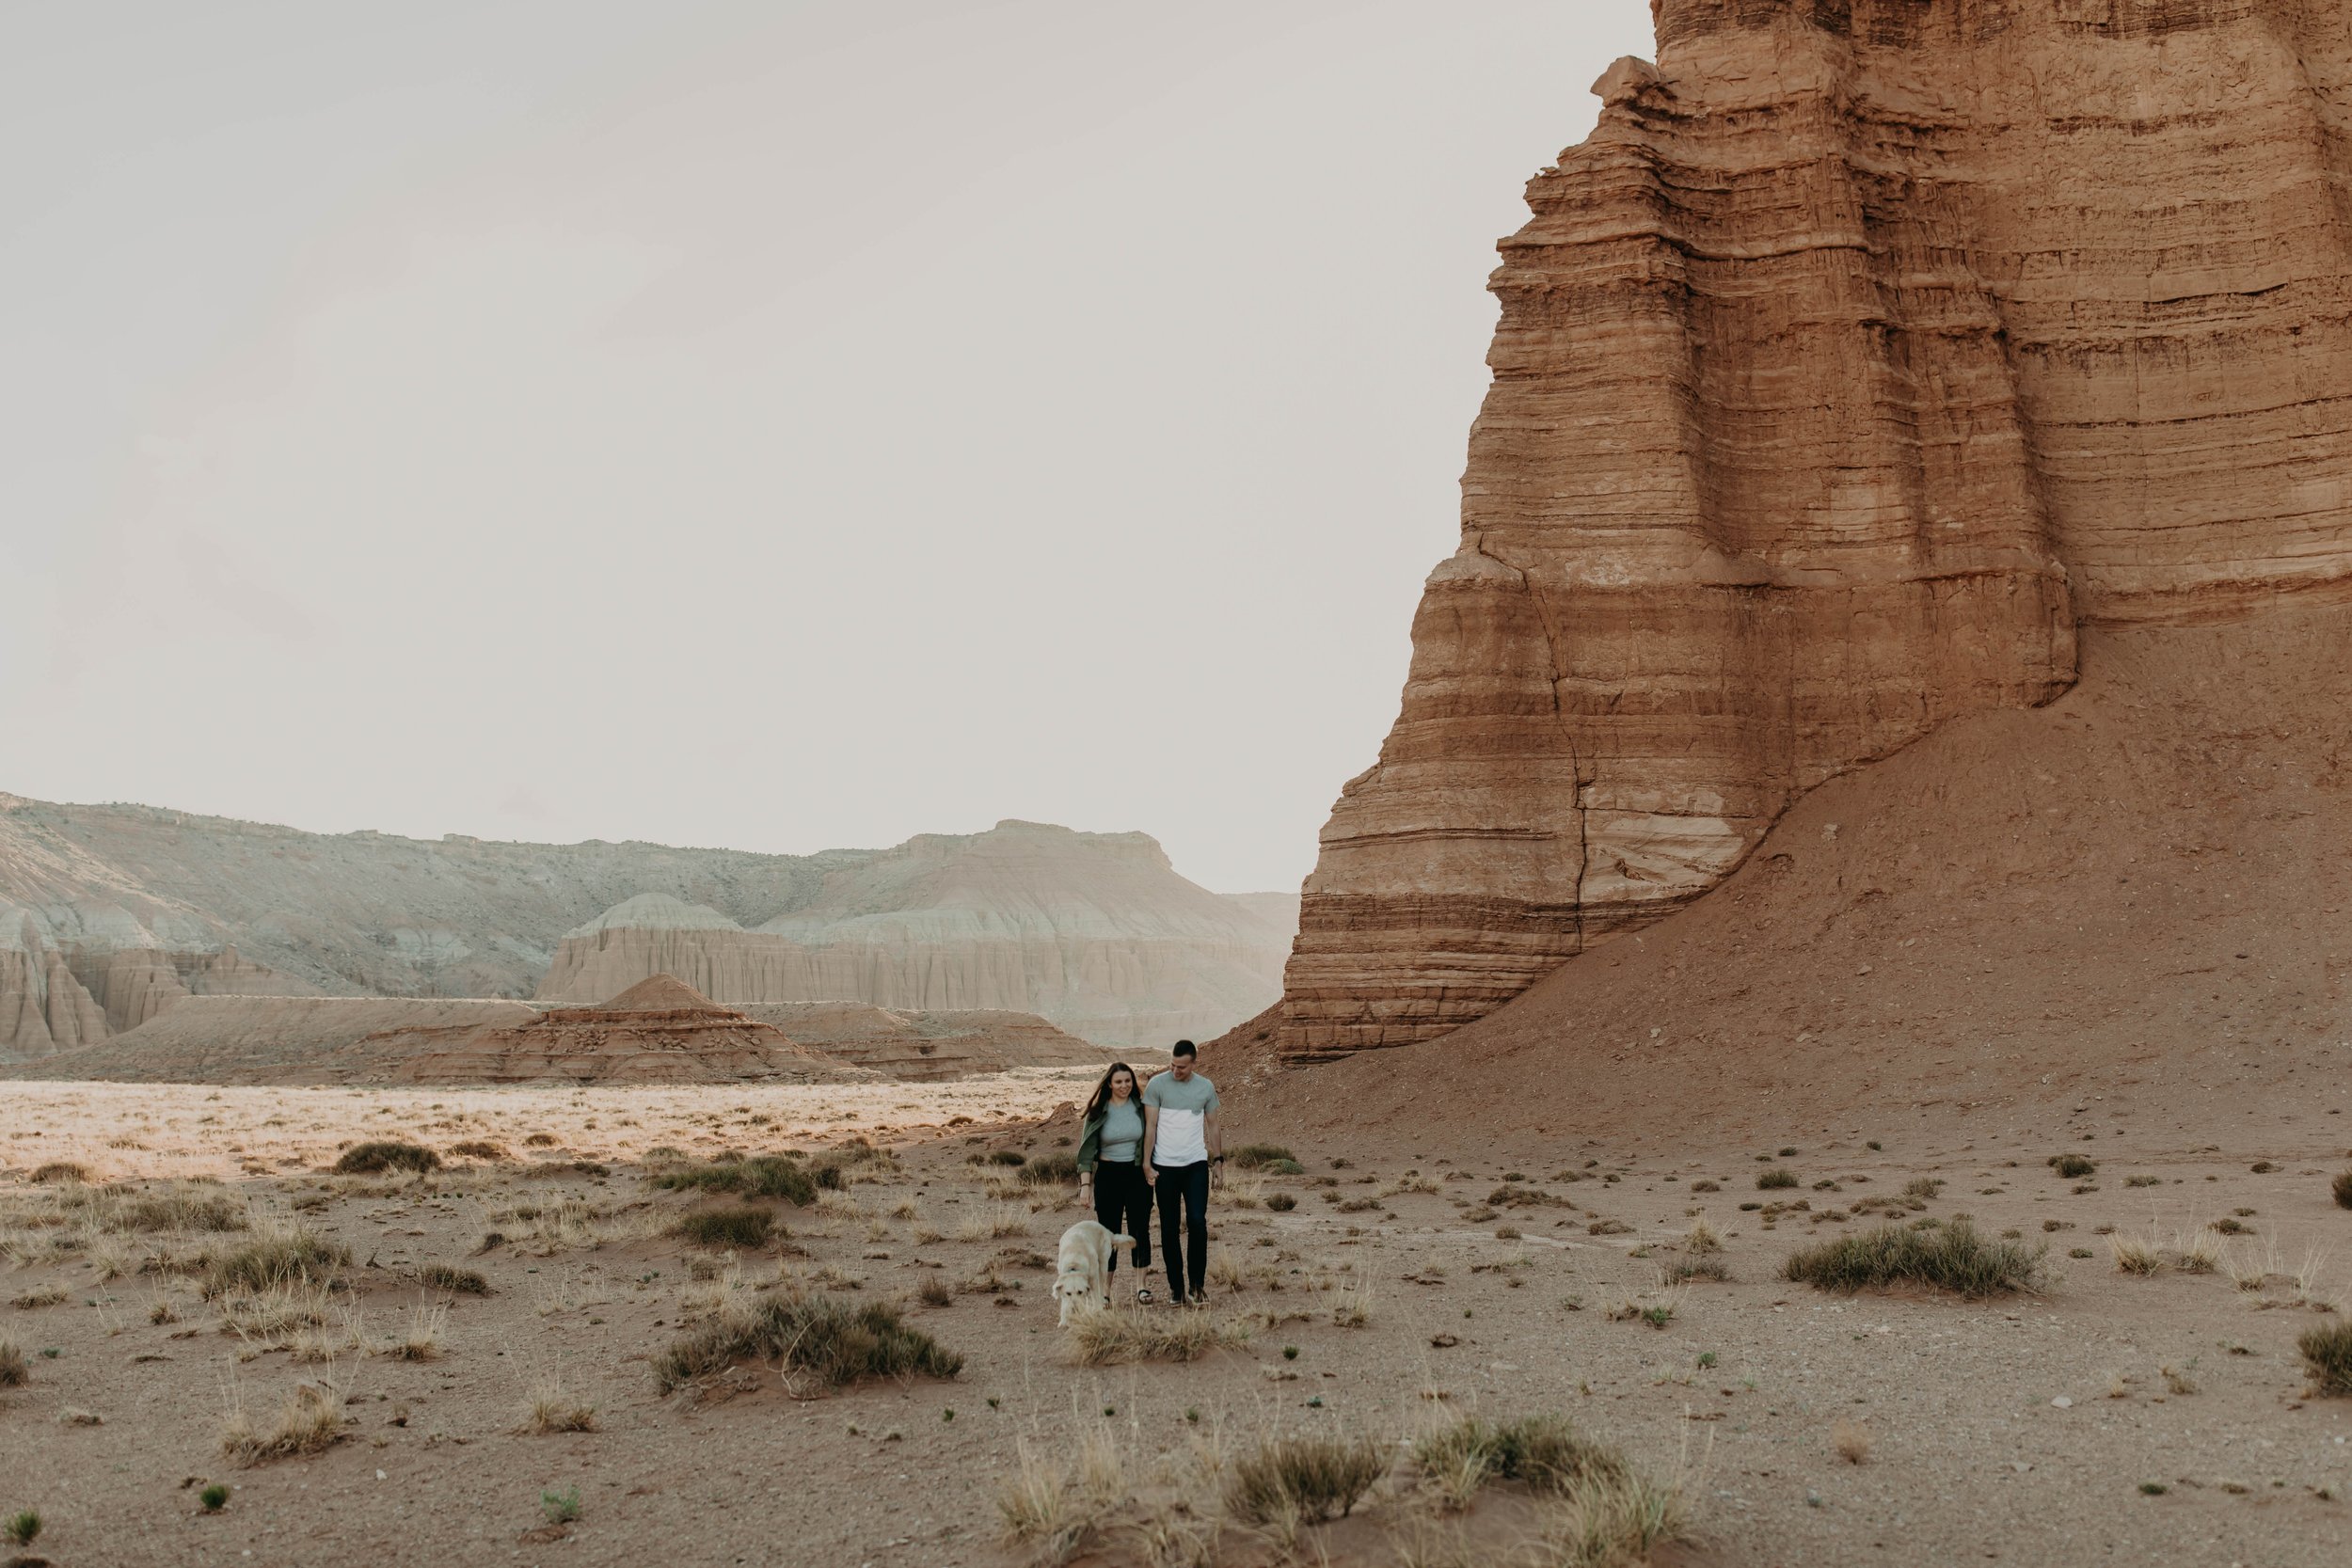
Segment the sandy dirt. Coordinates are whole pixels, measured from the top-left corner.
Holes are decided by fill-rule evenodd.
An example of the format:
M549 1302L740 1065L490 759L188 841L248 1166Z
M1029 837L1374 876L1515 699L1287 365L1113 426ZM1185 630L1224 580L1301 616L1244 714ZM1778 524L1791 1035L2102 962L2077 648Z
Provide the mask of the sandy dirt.
M2109 1126L2066 1140L1869 1128L1866 1138L1645 1156L1582 1139L1465 1156L1407 1131L1295 1148L1304 1175L1244 1176L1218 1198L1213 1316L1248 1338L1197 1363L1079 1368L1056 1323L1043 1258L1078 1212L1071 1188L1020 1186L988 1151L1055 1152L1060 1127L1029 1121L1081 1085L1041 1074L926 1086L476 1092L19 1085L0 1106L8 1260L0 1333L24 1352L30 1381L0 1394L0 1513L40 1511L40 1552L59 1564L566 1561L920 1565L1011 1563L996 1505L1021 1454L1067 1455L1093 1430L1114 1437L1140 1502L1216 1494L1205 1449L1238 1455L1276 1432L1364 1433L1397 1455L1387 1481L1305 1560L1393 1563L1398 1541L1464 1528L1432 1516L1402 1442L1460 1414L1562 1413L1687 1491L1698 1540L1673 1558L1705 1563L2336 1562L2352 1521L2352 1400L2311 1398L2293 1343L2352 1282L2352 1213L2330 1205L2326 1180L2346 1151L2312 1140L2259 1175L2241 1155ZM354 1253L317 1344L231 1331L188 1274L146 1263L223 1237L98 1233L54 1222L76 1190L25 1180L55 1159L147 1192L208 1173L262 1225L302 1225ZM820 1390L754 1363L663 1394L647 1359L725 1299L772 1295L781 1281L887 1303L967 1359L959 1377ZM1877 1199L1903 1223L1960 1216L2051 1248L2044 1291L1977 1304L1929 1296L1832 1296L1775 1277L1786 1255L1818 1236L1878 1223ZM790 1239L729 1259L667 1234L680 1214L733 1203L652 1188L634 1161L653 1148L838 1151L855 1134L895 1150L806 1210L774 1203ZM232 1404L265 1418L300 1382L325 1379L343 1411L338 1440L320 1453L242 1466L220 1448ZM366 1136L502 1143L512 1154L421 1177L325 1175L341 1145ZM1699 1215L1720 1231L1730 1282L1664 1286ZM1471 1561L1499 1561L1526 1528L1502 1494L1470 1515ZM534 1385L594 1410L595 1430L533 1436L521 1429ZM2118 1272L2105 1228L2165 1248L2175 1265L2149 1278ZM2213 1274L2177 1266L2201 1226L2236 1224ZM450 1294L417 1283L435 1262L480 1272L490 1294ZM1264 1540L1229 1528L1220 1562L1268 1561ZM425 1360L389 1353L422 1312L437 1343ZM2080 1149L2099 1164L2090 1179L2058 1178L2045 1158ZM1079 1561L1143 1560L1116 1528ZM550 1526L542 1494L577 1491L579 1518ZM234 1488L217 1515L197 1500L213 1481ZM1796 1188L1758 1190L1766 1168L1793 1171ZM1506 1183L1541 1198L1490 1209ZM947 1306L921 1304L924 1282L946 1282ZM1614 1312L1670 1307L1662 1327ZM1918 1178L1943 1182L1932 1197L1899 1196Z

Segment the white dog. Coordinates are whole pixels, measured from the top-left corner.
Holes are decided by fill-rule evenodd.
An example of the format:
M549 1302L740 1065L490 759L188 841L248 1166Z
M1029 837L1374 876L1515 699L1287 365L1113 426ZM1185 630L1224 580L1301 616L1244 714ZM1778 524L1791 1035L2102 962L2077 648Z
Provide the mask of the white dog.
M1059 1304L1058 1326L1068 1328L1075 1309L1101 1310L1109 1306L1108 1276L1113 1248L1120 1244L1134 1245L1134 1239L1122 1233L1115 1233L1089 1218L1070 1226L1060 1238L1057 1279L1052 1290Z

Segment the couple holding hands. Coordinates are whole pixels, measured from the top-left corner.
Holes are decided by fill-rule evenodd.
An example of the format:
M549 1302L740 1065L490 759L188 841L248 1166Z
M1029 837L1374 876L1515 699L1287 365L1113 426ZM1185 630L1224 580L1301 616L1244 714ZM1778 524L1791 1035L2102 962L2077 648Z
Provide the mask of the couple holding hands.
M1156 1196L1160 1215L1160 1240L1172 1305L1204 1306L1208 1239L1206 1208L1209 1192L1223 1159L1216 1088L1198 1069L1198 1049L1191 1040L1178 1040L1172 1050L1170 1067L1138 1088L1135 1071L1123 1063L1112 1064L1087 1105L1075 1163L1080 1174L1082 1201L1090 1200L1095 1218L1112 1233L1135 1238L1133 1263L1138 1271L1151 1267L1150 1212ZM1146 1286L1136 1291L1138 1304L1151 1304L1152 1291ZM1108 1265L1114 1276L1119 1263L1114 1250Z

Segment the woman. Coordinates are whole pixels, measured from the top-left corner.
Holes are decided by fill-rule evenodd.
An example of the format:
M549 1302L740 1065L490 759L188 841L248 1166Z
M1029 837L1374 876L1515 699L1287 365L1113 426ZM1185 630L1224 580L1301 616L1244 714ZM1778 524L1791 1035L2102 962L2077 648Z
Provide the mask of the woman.
M1136 1075L1125 1063L1111 1065L1087 1105L1075 1162L1080 1177L1082 1201L1089 1201L1096 1219L1109 1230L1135 1238L1133 1262L1139 1272L1150 1268L1149 1221L1152 1204L1152 1186L1139 1163L1145 1127ZM1154 1299L1149 1288L1140 1288L1135 1299L1147 1306ZM1118 1259L1114 1248L1109 1270L1115 1275Z

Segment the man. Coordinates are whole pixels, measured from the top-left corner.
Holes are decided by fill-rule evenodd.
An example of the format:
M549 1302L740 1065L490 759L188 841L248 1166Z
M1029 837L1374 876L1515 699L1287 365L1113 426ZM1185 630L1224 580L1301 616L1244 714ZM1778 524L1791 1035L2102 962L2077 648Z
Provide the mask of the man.
M1164 1256L1173 1305L1204 1306L1208 1239L1206 1205L1211 1184L1223 1162L1218 1096L1211 1080L1198 1071L1198 1048L1184 1038L1173 1046L1170 1069L1151 1078L1143 1095L1145 1125L1141 1158L1153 1178ZM1180 1234L1179 1202L1184 1212Z

